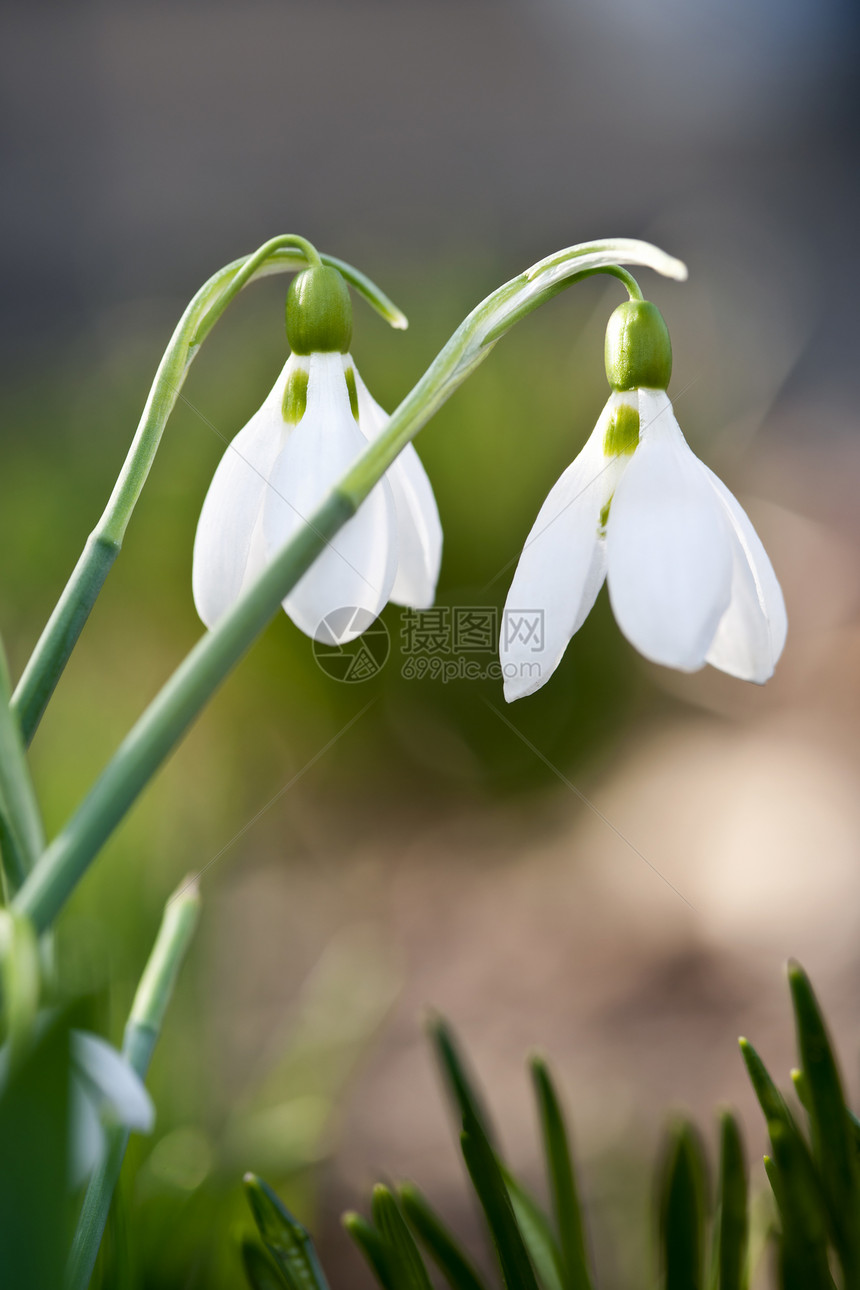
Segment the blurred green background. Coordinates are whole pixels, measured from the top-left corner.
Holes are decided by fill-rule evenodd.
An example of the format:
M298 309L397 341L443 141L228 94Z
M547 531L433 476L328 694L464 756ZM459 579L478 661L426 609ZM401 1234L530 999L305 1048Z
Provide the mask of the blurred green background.
M670 1104L708 1115L715 1101L735 1098L759 1131L732 1044L748 1028L778 1069L791 1052L778 965L788 952L802 957L854 1056L860 859L857 812L857 420L852 389L857 199L856 15L846 5L541 3L326 3L81 7L70 10L7 9L3 46L2 426L0 627L17 674L105 501L130 440L158 359L186 299L217 266L279 231L298 231L370 273L411 317L409 332L393 334L358 301L353 354L374 397L392 409L475 302L534 259L576 240L608 235L647 236L690 263L689 285L640 280L664 311L675 343L675 408L691 444L748 504L786 590L792 632L777 678L762 691L708 672L687 678L645 665L617 632L604 593L549 686L508 710L497 682L404 679L399 609L384 611L393 651L382 673L360 686L331 681L285 616L269 628L120 830L76 895L59 932L66 989L89 998L103 1031L116 1041L165 899L186 872L205 868L203 922L151 1073L159 1120L151 1140L135 1140L108 1249L107 1285L238 1286L237 1236L248 1228L238 1181L247 1167L269 1178L316 1231L334 1283L359 1284L364 1273L337 1231L337 1214L380 1172L416 1175L463 1231L472 1227L419 1029L426 1004L451 1014L489 1084L517 1164L535 1168L521 1056L535 1042L555 1056L580 1133L604 1287L628 1284L647 1240L646 1153ZM233 304L192 369L117 563L32 748L50 834L57 830L148 701L199 635L190 592L191 549L199 507L224 445L260 403L284 360L283 280L265 280ZM502 605L518 552L546 492L583 442L604 403L603 328L621 288L596 279L557 299L510 335L424 431L417 445L435 487L445 533L440 605Z

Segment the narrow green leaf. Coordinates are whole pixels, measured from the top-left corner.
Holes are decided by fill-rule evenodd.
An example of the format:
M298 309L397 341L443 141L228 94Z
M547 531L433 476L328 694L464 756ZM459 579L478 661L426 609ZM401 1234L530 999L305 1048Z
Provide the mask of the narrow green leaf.
M327 1283L308 1232L285 1207L274 1192L263 1180L250 1173L244 1179L246 1194L263 1242L293 1290L328 1290Z
M443 1018L435 1017L430 1022L429 1033L451 1096L462 1118L462 1129L471 1134L478 1130L494 1152L495 1148L490 1122L479 1095L460 1055L451 1029Z
M398 1193L405 1216L411 1227L447 1280L452 1290L484 1290L483 1282L462 1247L417 1187L411 1183L403 1183L398 1188Z
M373 1190L371 1206L373 1221L390 1251L394 1267L394 1277L399 1290L432 1290L431 1283L416 1243L400 1211L393 1193L385 1185L378 1184Z
M384 1290L396 1290L390 1249L376 1228L356 1212L346 1212L342 1218L343 1226L358 1247L376 1278Z
M811 1098L809 1084L804 1072L794 1067L790 1073L792 1082L797 1098L801 1105L808 1113L811 1108Z
M670 1129L658 1183L660 1240L665 1290L703 1290L707 1183L704 1153L698 1136L692 1125L682 1122Z
M765 1158L765 1165L780 1215L779 1267L782 1290L833 1290L833 1282L829 1267L823 1198L810 1186L811 1179L799 1155L797 1137L782 1124L775 1123L772 1128L773 1159Z
M748 1190L746 1160L740 1128L736 1119L730 1112L724 1112L720 1121L719 1231L717 1247L718 1267L717 1290L743 1290L747 1283L746 1258L748 1235Z
M488 1141L476 1122L474 1132L462 1132L461 1147L466 1165L489 1227L507 1290L538 1290L536 1278L522 1237L499 1165Z
M534 1198L516 1178L504 1169L503 1174L516 1220L539 1282L544 1290L563 1290L563 1270L562 1257L549 1220Z
M591 1285L580 1204L568 1135L562 1110L548 1067L540 1057L534 1057L531 1062L531 1070L538 1107L547 1169L557 1229L561 1245L564 1290L591 1290Z
M795 1140L792 1154L796 1168L803 1171L807 1190L814 1190L816 1183L816 1168L808 1145L782 1095L777 1088L754 1047L745 1039L740 1039L740 1048L755 1092L766 1118L770 1139L774 1142L774 1130L780 1127Z
M808 1090L812 1148L834 1223L838 1249L848 1284L856 1286L860 1277L860 1226L858 1222L858 1170L849 1117L837 1063L821 1011L809 980L799 963L791 963L788 974L795 1016L797 1040L803 1074Z
M260 1247L248 1240L242 1242L241 1253L244 1270L251 1290L292 1290L294 1283L287 1278Z

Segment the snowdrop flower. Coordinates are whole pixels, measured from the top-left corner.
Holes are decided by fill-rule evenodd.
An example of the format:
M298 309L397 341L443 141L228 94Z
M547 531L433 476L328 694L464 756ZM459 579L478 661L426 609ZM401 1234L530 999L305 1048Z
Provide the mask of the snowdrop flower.
M218 621L270 560L306 522L331 489L386 424L388 416L370 396L348 351L353 327L347 284L334 268L314 266L295 277L287 299L287 333L292 353L267 399L226 450L208 490L197 529L193 559L193 592L197 612L208 627ZM433 603L441 556L442 532L432 488L413 446L409 445L285 599L282 606L296 625L313 638L343 643L361 634L389 600L423 610ZM335 613L335 627L323 620ZM345 621L336 612L350 608Z
M153 1103L145 1087L125 1058L104 1040L89 1032L73 1031L72 1036L72 1056L70 1102L70 1174L73 1187L80 1185L102 1160L106 1149L105 1127L109 1124L121 1124L130 1130L148 1133L152 1131L155 1115Z
M533 693L552 676L570 640L584 622L606 578L614 615L624 635L648 660L685 671L696 671L708 663L738 678L762 683L772 675L785 643L787 619L781 590L765 550L746 514L728 489L690 450L677 423L666 391L671 371L671 346L663 318L651 303L631 299L614 312L607 329L605 365L613 391L587 443L550 492L527 539L506 601L500 650L507 701Z

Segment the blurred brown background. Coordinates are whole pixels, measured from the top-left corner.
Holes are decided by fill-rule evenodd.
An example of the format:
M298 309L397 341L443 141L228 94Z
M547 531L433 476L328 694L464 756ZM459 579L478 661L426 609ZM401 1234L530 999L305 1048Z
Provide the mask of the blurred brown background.
M358 304L354 353L371 390L393 408L474 302L553 248L601 235L646 236L689 263L687 286L640 278L665 312L676 350L673 396L687 438L748 505L784 586L792 627L777 677L761 691L709 671L690 678L648 666L621 639L603 599L547 688L508 710L497 682L413 682L400 676L400 612L386 610L393 656L365 686L337 685L316 667L309 644L283 618L244 662L85 881L63 928L69 988L90 992L115 1040L164 898L185 872L207 865L204 925L152 1073L160 1121L127 1192L141 1285L238 1285L234 1237L246 1227L237 1179L250 1166L276 1182L318 1233L336 1286L362 1277L335 1220L379 1175L414 1175L464 1232L472 1220L420 1027L426 1005L450 1015L486 1081L514 1163L535 1171L534 1128L521 1058L531 1044L549 1051L569 1096L605 1287L634 1284L648 1233L648 1155L668 1109L691 1108L706 1126L717 1102L732 1101L748 1119L753 1157L764 1142L734 1044L746 1032L786 1080L793 1047L781 962L799 956L829 1008L852 1089L858 1043L860 592L856 397L857 17L847 2L729 2L323 2L5 7L1 17L3 454L0 490L2 632L19 670L104 502L129 442L155 366L185 300L216 267L278 232L297 231L372 274L411 316L410 332L395 336ZM199 505L224 444L260 402L284 358L282 280L266 281L233 305L193 369L119 560L33 748L51 830L59 826L139 712L199 634L190 599L190 553ZM604 398L601 337L619 289L595 280L553 303L516 330L423 433L418 446L436 488L446 536L440 603L499 605L535 510L594 422Z

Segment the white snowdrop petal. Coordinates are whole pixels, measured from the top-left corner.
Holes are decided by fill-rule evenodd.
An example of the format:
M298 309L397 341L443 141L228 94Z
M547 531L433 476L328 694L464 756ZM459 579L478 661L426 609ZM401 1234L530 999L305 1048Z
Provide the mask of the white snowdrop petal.
M98 1107L90 1095L87 1087L73 1075L71 1080L69 1112L68 1165L69 1180L73 1189L80 1187L102 1160L106 1144L105 1133Z
M270 559L306 522L367 445L351 412L341 356L337 354L311 354L306 411L273 465L263 503L262 532ZM319 639L331 639L322 625L326 616L349 606L364 611L341 641L353 640L383 608L389 597L396 570L396 552L394 544L394 509L389 488L383 479L362 504L357 514L342 527L283 602L286 612L304 632Z
M706 657L707 662L733 676L761 684L771 676L784 647L787 631L787 618L782 591L764 547L744 510L719 478L705 467L715 491L725 509L732 529L733 545L733 569L731 599Z
M154 1125L155 1112L151 1097L139 1077L122 1055L103 1039L87 1032L75 1031L72 1037L72 1049L73 1061L93 1098L110 1118L140 1132L151 1132Z
M414 446L409 443L386 473L385 477L391 488L396 518L397 568L391 599L396 603L418 609L426 609L433 605L441 561L443 535L439 514L431 484ZM359 413L359 429L368 441L375 439L386 426L389 416L372 397L354 365L350 364L355 375Z
M205 498L194 541L192 587L195 606L202 621L210 628L234 604L246 582L262 570L262 553L256 535L259 527L264 493L271 468L286 439L289 428L284 423L280 407L288 374L299 360L291 357L264 403L232 441L221 460Z
M639 392L641 427L639 445L615 492L607 532L608 586L614 614L623 633L645 657L655 662L690 672L702 667L731 596L733 562L731 528L706 471L685 442L664 391L643 390Z
M590 612L605 576L605 556L602 525L606 507L630 458L605 458L604 439L614 408L621 402L631 402L627 396L612 395L585 446L550 491L527 538L506 600L501 627L500 651L505 697L509 702L534 692L548 680L558 665L570 639Z

